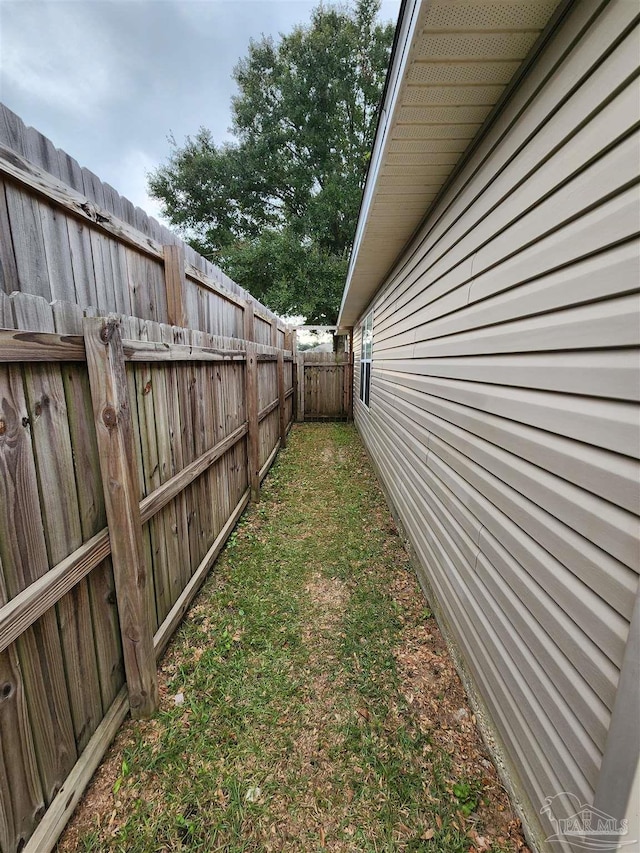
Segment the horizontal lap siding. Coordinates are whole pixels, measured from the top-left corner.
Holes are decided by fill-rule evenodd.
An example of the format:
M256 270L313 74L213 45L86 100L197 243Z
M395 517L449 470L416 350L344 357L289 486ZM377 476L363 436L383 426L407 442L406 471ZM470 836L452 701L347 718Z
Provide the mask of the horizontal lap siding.
M630 2L576 4L448 189L374 301L374 345L370 411L358 400L359 370L354 373L355 418L493 722L536 814L545 798L566 789L592 803L603 753L638 584L638 170L639 159L636 8ZM353 335L357 366L360 328ZM545 835L553 828L541 818Z

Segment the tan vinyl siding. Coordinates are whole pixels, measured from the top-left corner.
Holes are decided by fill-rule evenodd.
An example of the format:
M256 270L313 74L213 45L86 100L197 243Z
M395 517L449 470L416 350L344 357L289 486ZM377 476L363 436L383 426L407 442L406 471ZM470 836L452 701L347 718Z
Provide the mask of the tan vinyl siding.
M360 404L355 371L355 419L498 734L528 798L533 821L545 798L565 790L593 803L638 586L639 438L638 162L640 157L636 3L616 0L607 4L577 3L563 21L392 270L374 302L373 355L370 411ZM359 325L353 334L356 357L359 352ZM542 833L553 829L542 816Z

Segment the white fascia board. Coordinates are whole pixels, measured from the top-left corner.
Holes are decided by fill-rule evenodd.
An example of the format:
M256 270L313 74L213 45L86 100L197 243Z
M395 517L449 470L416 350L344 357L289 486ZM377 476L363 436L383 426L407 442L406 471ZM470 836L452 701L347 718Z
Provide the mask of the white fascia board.
M431 0L407 0L398 22L399 32L397 45L390 70L389 84L387 88L385 99L382 106L361 205L355 237L350 259L346 283L337 322L339 328L353 273L356 264L372 198L376 185L384 151L387 141L398 96L407 66L410 53L410 48L414 38L416 27L422 11L430 5Z

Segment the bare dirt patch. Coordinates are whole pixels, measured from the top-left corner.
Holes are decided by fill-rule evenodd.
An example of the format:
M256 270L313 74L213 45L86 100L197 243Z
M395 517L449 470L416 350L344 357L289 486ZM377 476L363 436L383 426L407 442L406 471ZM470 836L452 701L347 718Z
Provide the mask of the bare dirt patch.
M409 570L396 573L392 586L392 595L401 607L403 626L394 654L397 664L401 690L420 729L429 734L434 749L440 748L451 756L451 774L453 778L482 780L482 795L473 817L466 820L471 824L469 834L474 843L470 850L482 853L494 843L511 846L522 853L529 853L522 831L521 823L512 810L509 799L483 742L465 692L442 635L433 616L425 617L426 602L413 571ZM475 830L474 824L482 825L481 834Z

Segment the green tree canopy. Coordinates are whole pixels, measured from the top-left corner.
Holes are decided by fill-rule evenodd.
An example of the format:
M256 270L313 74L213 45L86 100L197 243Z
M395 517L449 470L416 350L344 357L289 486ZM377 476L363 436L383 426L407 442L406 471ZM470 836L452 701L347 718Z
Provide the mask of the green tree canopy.
M271 309L282 314L303 314L309 322L334 323L339 306L393 35L393 25L377 23L378 2L359 0L348 9L321 5L313 11L310 25L297 27L277 42L270 38L251 41L247 57L240 61L233 72L240 92L232 100L234 142L218 146L204 127L181 147L171 137L172 151L167 163L149 177L150 193L162 202L165 215L201 253L209 257Z

